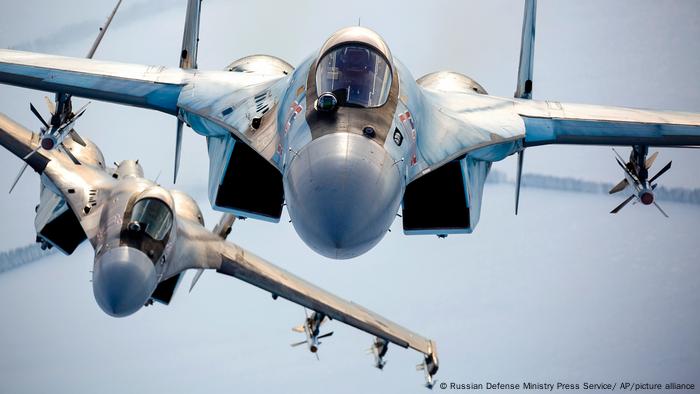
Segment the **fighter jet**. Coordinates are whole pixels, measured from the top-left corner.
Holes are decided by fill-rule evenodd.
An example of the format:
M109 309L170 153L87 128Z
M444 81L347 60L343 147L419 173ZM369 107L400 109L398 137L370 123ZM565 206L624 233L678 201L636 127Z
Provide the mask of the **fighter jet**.
M435 343L375 313L326 291L270 263L239 246L225 241L233 223L232 216L226 213L213 232L206 229L200 209L195 201L184 193L164 188L143 176L143 170L137 160L121 161L115 168L107 168L101 150L86 138L81 145L69 135L63 141L71 156L57 150L45 150L26 156L40 145L40 137L0 113L0 144L29 165L41 176L40 200L35 221L38 241L70 255L86 238L95 250L92 284L95 301L106 314L116 317L127 316L156 301L168 305L185 271L189 269L203 270L208 269L237 278L271 293L274 299L281 297L314 311L295 330L305 334L306 339L298 344L306 344L312 353L317 353L320 340L333 334L320 334L320 327L326 319L338 320L375 336L372 346L383 345L375 354L375 364L382 369L388 343L416 350L424 356L418 368L425 371L426 385L431 388L438 365Z
M0 79L2 83L156 110L178 117L175 164L177 174L183 122L207 139L209 159L209 198L213 208L239 216L278 222L285 203L295 230L307 245L322 255L337 259L351 258L367 252L383 238L401 209L404 233L440 235L471 233L479 222L483 186L492 163L517 153L516 215L525 148L550 144L578 144L636 146L642 162L650 146L683 146L700 144L700 114L575 104L532 100L536 0L525 0L519 71L514 98L492 96L477 82L461 73L440 71L415 79L376 32L358 25L334 33L297 68L274 56L258 55L235 60L222 71L196 70L200 0L189 0L179 68L136 65L0 50Z

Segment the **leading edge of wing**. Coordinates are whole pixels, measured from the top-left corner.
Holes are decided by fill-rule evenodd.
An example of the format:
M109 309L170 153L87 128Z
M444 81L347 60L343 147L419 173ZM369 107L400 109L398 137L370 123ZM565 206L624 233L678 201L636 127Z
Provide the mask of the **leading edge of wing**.
M29 153L35 150L40 144L38 136L26 128L0 112L0 144L17 157L24 161L38 173L42 174L51 159L40 152L36 152L29 157L25 159Z
M671 146L700 145L700 113L639 109L620 107L565 103L546 101L516 100L516 110L526 125L525 146L533 146L549 144L627 145Z
M467 154L476 159L493 162L500 160L514 152L525 135L522 119L513 109L513 100L509 99L466 91L459 91L420 87L423 104L415 115L418 127L421 131L417 143L417 163L409 167L408 174L409 182Z
M345 300L306 281L231 243L222 242L223 247L221 265L217 268L217 272L227 275L232 276L293 302L326 315L332 319L337 320L405 348L409 347L422 353L427 356L435 352L434 342L419 335L355 303Z
M152 109L172 114L177 114L177 101L182 88L193 75L191 71L154 66L149 66L49 55L10 50L0 49L0 83L40 90L66 93L81 97Z

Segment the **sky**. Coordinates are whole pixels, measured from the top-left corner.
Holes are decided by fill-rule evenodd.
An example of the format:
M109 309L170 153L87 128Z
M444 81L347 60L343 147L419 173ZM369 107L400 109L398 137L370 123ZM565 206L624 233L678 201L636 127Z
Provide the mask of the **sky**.
M339 263L313 254L297 236L285 216L279 225L249 221L236 224L231 240L321 286L364 305L438 342L442 366L438 378L460 382L516 379L692 379L700 369L697 267L697 206L663 204L672 219L665 220L655 211L634 205L615 218L607 213L620 199L525 189L521 199L521 215L513 217L513 188L497 184L487 187L480 224L473 235L438 238L402 236L400 219L379 246L359 258ZM320 364L311 354L286 345L299 339L288 329L300 321L304 311L284 301L272 303L267 294L233 279L206 274L191 296L182 288L171 306L146 309L124 320L105 316L94 302L89 281L93 250L86 243L72 256L57 256L0 276L0 392L76 392L171 391L318 392L333 386L333 392L421 392L421 375L413 370L418 354L393 347L385 372L371 369L371 357L364 354L371 337L333 323L336 334L323 345ZM415 78L436 70L454 70L470 75L494 95L511 96L515 87L522 13L520 1L458 2L354 2L329 6L328 2L267 2L263 10L255 1L230 2L206 0L203 7L199 61L201 69L222 69L235 59L254 53L274 54L295 65L318 48L333 31L358 22L379 32ZM586 103L700 112L700 4L689 1L539 1L535 57L534 98ZM0 47L32 47L38 51L74 56L84 56L97 29L113 5L109 2L29 0L6 5L0 15ZM175 120L163 114L93 101L77 129L101 147L108 161L140 158L147 175L168 186L172 173ZM176 67L180 47L185 1L153 2L126 0L95 58ZM616 183L622 175L607 147L535 147L526 153L525 171ZM11 195L0 193L3 223L0 251L33 242L33 207L38 201L38 179L30 170ZM208 162L204 139L187 130L178 187L198 196L211 228L217 219L203 197ZM700 187L698 151L663 149L658 164L673 159L673 169L661 179L666 186ZM38 122L28 110L29 100L42 109L44 93L0 85L0 110L26 126L38 128ZM21 162L5 151L0 151L0 186L9 188ZM512 175L516 162L510 158L494 166Z

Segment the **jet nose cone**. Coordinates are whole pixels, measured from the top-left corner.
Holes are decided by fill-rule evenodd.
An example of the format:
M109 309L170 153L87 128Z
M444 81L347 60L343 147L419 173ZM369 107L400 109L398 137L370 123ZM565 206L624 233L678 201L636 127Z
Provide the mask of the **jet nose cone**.
M142 307L151 295L157 284L155 268L151 260L142 252L136 249L124 246L111 249L97 259L93 272L93 290L96 301L104 312L115 317L123 317L132 314Z
M289 165L285 174L285 193L289 213L296 231L308 246L324 256L337 259L347 259L363 254L381 240L394 220L400 202L402 183L399 171L390 155L378 144L361 135L345 133L333 133L314 140L303 148Z

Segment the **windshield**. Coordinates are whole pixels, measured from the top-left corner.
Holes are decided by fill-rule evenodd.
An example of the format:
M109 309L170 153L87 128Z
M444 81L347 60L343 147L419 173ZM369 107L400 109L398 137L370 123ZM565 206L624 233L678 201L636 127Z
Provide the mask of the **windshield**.
M163 201L152 198L145 198L135 203L132 210L131 218L131 222L138 222L142 230L146 232L151 238L158 241L163 240L170 230L172 225L172 214L170 209Z
M391 84L391 73L390 68L385 59L371 48L360 45L347 45L336 48L325 55L319 62L316 75L317 92L319 96L324 93L331 92L336 96L339 105L348 105L368 108L382 106L387 100Z

